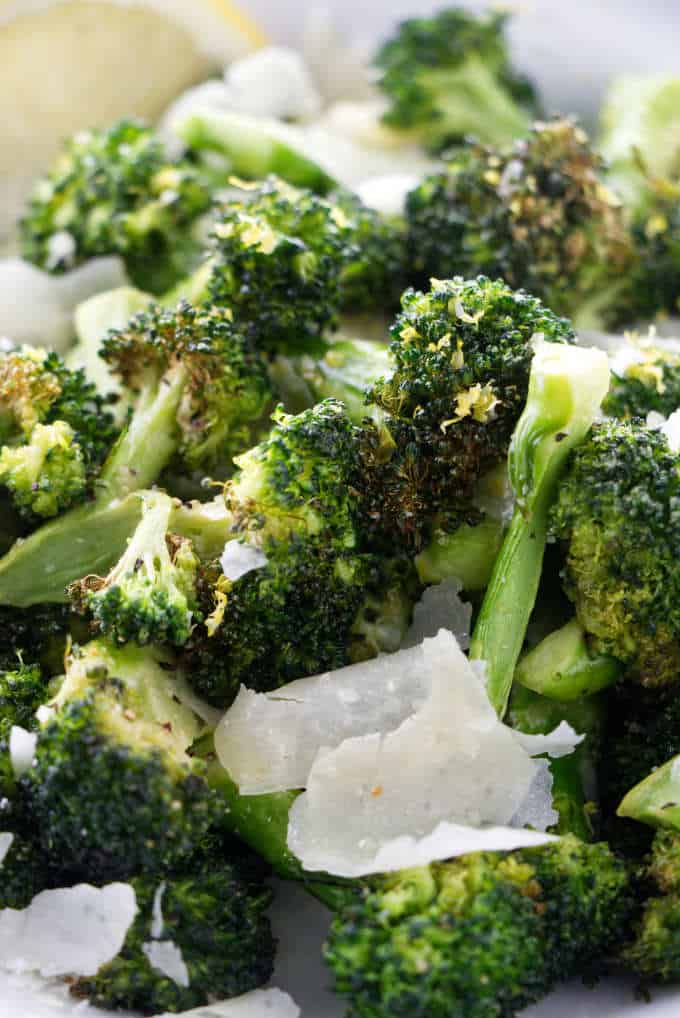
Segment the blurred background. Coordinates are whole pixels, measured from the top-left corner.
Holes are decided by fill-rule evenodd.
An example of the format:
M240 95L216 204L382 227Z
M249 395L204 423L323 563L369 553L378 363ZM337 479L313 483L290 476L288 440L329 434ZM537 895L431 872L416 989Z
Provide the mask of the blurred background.
M322 7L304 0L246 0L238 7L229 0L0 0L0 237L6 233L29 183L49 162L61 140L79 128L110 122L124 113L156 118L174 96L189 86L223 71L225 64L270 41L313 49L320 75L329 78L320 88L330 90L339 52L348 47L356 54L365 53L396 19L444 6L422 0L372 0L337 0ZM548 110L577 111L588 123L612 74L676 69L680 61L677 44L680 7L658 0L640 4L629 0L578 1L566 4L561 0L527 0L514 6L509 35L519 65L537 80Z

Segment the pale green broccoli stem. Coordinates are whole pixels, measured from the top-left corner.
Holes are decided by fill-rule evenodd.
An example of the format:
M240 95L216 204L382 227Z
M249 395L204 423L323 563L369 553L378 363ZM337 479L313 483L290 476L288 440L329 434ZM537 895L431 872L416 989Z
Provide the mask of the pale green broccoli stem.
M414 560L418 576L424 585L440 584L444 579L453 578L459 580L465 592L484 591L491 577L495 561L501 546L505 528L502 520L491 517L486 517L475 525L463 524L451 533L437 534Z
M258 181L272 174L296 186L307 188L323 195L337 186L336 182L314 161L303 154L297 146L299 141L293 129L270 121L264 126L260 119L230 112L205 112L190 114L174 123L171 130L200 157L202 153L216 153L224 159L224 171L220 184L227 187L230 174Z
M656 769L627 793L617 809L617 816L634 820L656 828L662 828L680 831L680 756L675 756L664 764Z
M142 504L142 513L140 522L124 553L107 577L107 586L113 586L128 578L133 578L142 584L146 581L176 586L182 572L174 565L167 546L166 536L170 533L170 521L173 510L173 499L162 491L149 491L138 495Z
M210 295L210 283L211 277L218 263L217 257L213 255L200 264L198 268L187 278L179 281L171 290L159 298L159 303L169 308L174 309L180 301L187 301L195 306L199 305L207 301ZM227 268L223 267L219 270L226 276Z
M591 655L587 645L586 634L578 620L574 618L561 628L551 633L522 657L515 672L515 681L539 694L554 700L571 701L599 692L616 682L623 672L623 667L618 660L607 655Z
M418 76L426 89L437 96L437 108L441 115L437 123L442 125L442 140L446 140L447 125L456 136L473 135L483 143L499 146L506 145L528 134L531 122L529 115L521 108L498 82L483 60L475 56L469 56L458 70L445 69L429 71Z
M472 637L470 657L485 662L489 699L501 717L505 712L516 667L539 586L547 534L548 514L556 493L558 482L571 450L583 440L595 419L610 383L607 355L602 351L539 341L533 358L526 406L513 434L509 454L509 476L517 501L512 521L496 561Z
M270 367L270 376L288 411L295 414L328 398L336 398L343 402L352 421L359 424L368 416L375 416L378 410L366 405L366 391L373 383L394 369L387 344L356 338L341 333L330 339L320 339L312 348L308 342L304 352L298 355L277 355Z
M129 287L121 287L94 296L77 306L74 316L75 328L78 341L65 357L67 365L73 369L82 368L90 382L95 385L99 393L116 395L118 399L112 409L118 424L123 424L133 398L127 393L104 359L99 354L102 341L110 329L124 329L133 315L145 309L153 298L139 290Z

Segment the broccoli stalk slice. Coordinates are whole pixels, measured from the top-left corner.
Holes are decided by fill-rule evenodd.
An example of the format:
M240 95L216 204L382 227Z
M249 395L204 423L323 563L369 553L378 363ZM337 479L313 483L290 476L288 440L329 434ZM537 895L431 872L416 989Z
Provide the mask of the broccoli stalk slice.
M617 810L617 816L635 820L653 827L680 831L680 756L675 756L649 774L646 778L631 789L622 800Z
M607 655L589 653L585 632L578 620L574 618L561 628L551 633L521 658L515 673L515 680L525 687L551 699L569 701L601 691L616 682L623 672L623 665L616 659Z
M193 113L173 123L173 132L200 158L205 152L213 156L206 161L209 167L214 167L214 152L225 159L224 169L216 183L227 184L230 174L256 180L261 179L273 174L294 185L308 188L323 195L338 185L319 165L295 147L296 138L295 131L273 121L263 126L261 119L225 111Z
M518 502L508 531L496 561L471 640L470 658L486 662L488 697L501 717L505 711L515 671L538 590L547 535L548 513L555 496L558 482L571 450L584 439L609 388L609 370L607 356L601 351L539 341L533 358L526 405L513 434L509 454L509 477Z
M440 583L447 578L457 578L465 591L472 592L484 590L488 584L492 574L494 564L502 543L505 528L502 520L488 516L475 525L462 524L452 532L436 534L425 548L416 557L414 561L420 581L427 586Z
M367 416L376 416L378 408L367 406L367 389L380 378L389 375L393 369L392 359L388 348L385 344L340 333L331 339L321 338L315 343L307 343L302 353L276 356L270 367L270 376L288 411L297 413L328 398L335 398L343 402L350 420L360 425Z

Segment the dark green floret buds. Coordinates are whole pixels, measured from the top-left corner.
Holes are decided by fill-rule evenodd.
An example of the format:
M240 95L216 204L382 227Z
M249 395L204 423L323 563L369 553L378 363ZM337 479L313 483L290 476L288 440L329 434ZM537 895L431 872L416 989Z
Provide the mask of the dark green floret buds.
M677 510L680 491L680 458L670 448L664 435L635 422L605 421L595 426L589 439L576 451L570 471L562 484L551 520L555 535L566 542L565 589L574 602L577 614L595 652L613 655L626 665L629 677L654 687L675 681L680 673L680 573L677 567L677 550L680 545L680 517Z
M608 415L622 419L640 418L645 419L651 411L667 417L680 407L680 344L675 341L658 340L651 336L647 339L633 339L633 356L630 363L618 368L614 357L610 390L603 404L603 409Z
M393 37L383 44L373 60L379 73L378 84L389 100L389 107L383 121L390 126L410 133L430 150L437 151L472 134L487 143L503 144L525 134L529 126L529 113L536 109L536 99L532 85L512 68L503 33L506 15L494 13L478 16L456 8L442 10L434 16L410 19L401 23Z
M149 128L137 120L121 120L108 129L81 132L70 139L49 173L36 186L20 226L22 254L28 260L52 272L61 272L98 255L120 255L134 284L149 292L162 293L194 267L202 247L196 220L210 207L210 192L194 167L185 162L172 162L166 155L160 138Z

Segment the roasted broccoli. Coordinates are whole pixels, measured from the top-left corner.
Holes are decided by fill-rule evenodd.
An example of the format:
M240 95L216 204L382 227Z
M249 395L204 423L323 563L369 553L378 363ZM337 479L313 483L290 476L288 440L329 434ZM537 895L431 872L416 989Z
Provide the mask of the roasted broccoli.
M625 664L628 677L653 687L673 682L680 673L680 595L677 550L680 534L677 506L680 484L679 457L671 450L663 433L645 428L640 422L603 421L595 426L590 437L577 452L560 489L551 518L552 532L566 544L565 589L575 604L577 615L589 638L591 647L598 653L612 655Z
M166 871L194 850L195 844L214 820L214 807L199 763L186 753L202 728L193 712L179 702L170 659L155 648L117 647L96 640L82 647L73 646L66 663L66 674L57 696L51 702L53 712L40 731L34 764L20 781L47 857L60 860L62 869L73 880L107 881Z
M399 307L399 297L404 288L407 272L405 258L405 240L403 224L394 219L390 219L364 204L356 195L344 190L337 190L328 195L328 201L338 208L347 218L355 251L348 259L340 278L341 308L350 314L366 311L391 313Z
M386 650L396 650L408 625L412 596L417 587L409 561L396 549L389 556L375 554L365 539L362 501L356 486L362 473L363 430L352 424L340 403L328 400L294 417L278 412L269 438L236 459L240 471L224 490L227 507L232 517L232 541L221 558L203 569L199 590L209 638L201 628L195 630L182 656L189 681L207 700L225 706L234 698L240 683L262 690L274 688L294 678L335 667ZM230 551L245 556L245 566L224 562Z
M119 254L123 259L131 279L143 289L161 294L195 266L203 247L199 220L211 203L210 189L197 170L187 162L169 160L159 137L139 120L121 120L108 129L80 132L69 140L50 172L37 183L20 226L22 256L51 272L61 272L94 256Z
M23 605L44 601L64 601L64 587L88 574L104 575L121 555L140 518L141 502L130 495L158 481L164 469L174 467L185 472L228 472L233 454L248 446L254 432L259 433L273 400L265 364L233 324L230 311L216 308L195 308L183 302L173 312L155 305L133 317L125 328L110 331L102 343L102 354L134 398L134 409L126 427L103 465L98 478L96 502L76 509L35 532L0 561L0 603ZM41 567L45 548L49 548L52 570L47 575Z
M645 981L677 982L680 976L680 838L677 832L672 830L659 830L655 836L650 855L645 864L642 887L646 893L641 913L633 928L633 935L622 951L622 959L625 965Z
M460 274L471 276L481 272L492 277L501 277L513 288L523 288L544 301L555 313L566 314L591 327L602 320L623 320L628 312L619 310L616 297L622 286L621 277L633 258L619 198L603 183L603 161L592 149L583 130L570 119L558 119L534 124L526 139L516 142L512 147L497 149L475 144L456 151L443 171L427 178L409 194L406 202L408 263L422 279Z
M407 132L432 151L436 152L472 134L487 143L503 144L525 134L529 127L530 114L536 111L537 101L533 86L512 68L504 37L505 15L496 13L478 16L453 7L430 17L414 18L401 23L392 38L383 43L374 58L378 76L377 82L389 104L383 120L391 127Z
M17 511L32 526L42 519L55 516L91 494L96 483L101 464L114 442L117 431L105 403L81 371L68 369L58 354L31 347L0 353L0 482Z
M505 459L512 433L525 404L536 335L543 336L548 343L572 343L575 336L569 322L552 314L540 301L501 282L481 277L469 281L458 277L448 280L433 280L429 294L409 290L402 296L402 310L393 328L391 352L395 368L372 386L367 399L386 415L374 432L374 465L371 484L365 492L374 530L419 550L430 537L429 528L438 514L446 518L446 529L478 519L470 502L480 476Z
M142 518L121 559L106 577L87 576L71 585L68 593L81 611L90 613L97 629L118 644L133 641L140 645L169 643L178 646L186 643L195 624L202 619L197 607L196 591L199 562L190 540L171 533L168 528L173 511L173 500L162 492L152 491L140 495L143 501Z
M211 250L206 260L191 277L181 282L165 298L166 303L174 304L181 297L196 303L205 301L232 309L237 325L261 349L304 348L305 342L335 325L341 301L341 278L346 265L355 255L352 224L341 207L314 195L311 191L297 189L272 176L257 184L240 183L240 194L218 205L211 240Z
M177 1012L207 1004L214 1000L237 996L266 983L272 973L275 945L266 911L271 901L271 890L234 856L207 852L192 856L179 870L172 871L161 880L143 874L132 879L138 911L120 952L91 978L81 978L70 989L76 997L86 997L95 1005L109 1009L130 1008L145 1014Z

